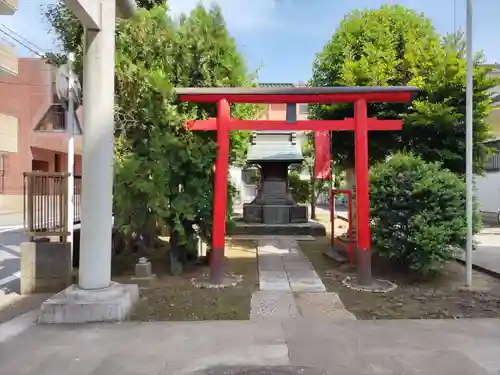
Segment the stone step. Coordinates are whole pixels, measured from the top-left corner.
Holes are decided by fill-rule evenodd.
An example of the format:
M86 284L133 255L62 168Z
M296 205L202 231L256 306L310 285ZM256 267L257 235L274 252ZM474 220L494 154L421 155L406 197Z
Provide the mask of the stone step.
M273 224L251 223L246 223L242 220L235 220L233 224L228 230L230 236L238 235L239 236L272 236L270 235L279 236L304 236L321 237L326 236L326 230L323 225L315 221L310 221L306 223Z

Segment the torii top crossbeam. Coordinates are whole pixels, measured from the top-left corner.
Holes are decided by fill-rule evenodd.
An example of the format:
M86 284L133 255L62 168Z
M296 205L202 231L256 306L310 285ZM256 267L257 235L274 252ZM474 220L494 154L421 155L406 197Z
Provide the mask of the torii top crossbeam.
M217 102L224 99L231 103L264 103L268 104L277 103L306 103L317 104L340 103L355 102L361 99L371 102L407 102L411 101L416 92L420 91L417 87L403 86L359 86L347 87L340 86L336 87L291 87L279 88L257 87L243 88L239 87L197 88L176 88L175 91L179 96L181 101L196 102Z

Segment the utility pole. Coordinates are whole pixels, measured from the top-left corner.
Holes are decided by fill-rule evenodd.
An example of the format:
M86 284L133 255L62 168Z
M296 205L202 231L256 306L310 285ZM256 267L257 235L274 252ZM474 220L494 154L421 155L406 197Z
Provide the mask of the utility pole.
M66 120L68 144L67 155L67 171L68 175L67 182L67 214L68 232L67 241L70 245L71 251L71 258L73 261L73 242L74 220L74 131L75 109L75 99L73 91L74 85L73 78L73 72L74 54L69 52L67 61L68 71L68 90Z
M467 0L466 23L466 52L467 56L466 75L466 207L467 229L466 256L466 286L469 287L472 285L472 259L473 237L472 225L473 217L473 128L473 71L472 28L472 19L473 15L472 4L472 0Z

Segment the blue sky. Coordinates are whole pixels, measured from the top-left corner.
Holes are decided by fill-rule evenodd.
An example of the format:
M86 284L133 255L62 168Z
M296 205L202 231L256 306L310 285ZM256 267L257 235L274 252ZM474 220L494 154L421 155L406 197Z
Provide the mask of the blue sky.
M439 33L444 34L460 28L465 29L465 0L408 0L392 1L370 0L202 0L202 4L209 5L214 2L220 5L225 16L229 31L236 39L239 48L245 57L251 70L259 69L259 82L292 82L305 81L309 78L315 54L321 50L332 34L345 14L356 8L376 8L385 3L398 3L424 13L434 24ZM0 23L10 28L37 46L39 51L44 52L56 49L40 10L45 5L50 4L53 0L19 0L19 11L13 16L0 16ZM500 62L500 25L498 21L500 13L500 0L474 0L474 50L483 50L486 56L487 62ZM196 0L170 0L172 13L188 12L200 1ZM19 47L20 55L31 55L25 48Z

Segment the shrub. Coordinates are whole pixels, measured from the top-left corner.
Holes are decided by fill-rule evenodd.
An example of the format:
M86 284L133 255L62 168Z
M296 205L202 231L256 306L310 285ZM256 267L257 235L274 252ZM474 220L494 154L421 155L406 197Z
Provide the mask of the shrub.
M295 202L300 203L305 203L309 202L310 194L309 181L301 179L298 173L294 172L290 172L288 178L288 182L290 191Z
M420 158L410 154L398 153L387 161L380 162L371 169L370 178L372 233L373 246L380 256L396 261L401 265L425 276L441 267L453 257L453 247L463 246L466 236L466 227L465 204L466 190L465 183L460 177L449 171L441 168L440 163L427 163ZM479 231L480 219L476 204L474 226L475 231Z

